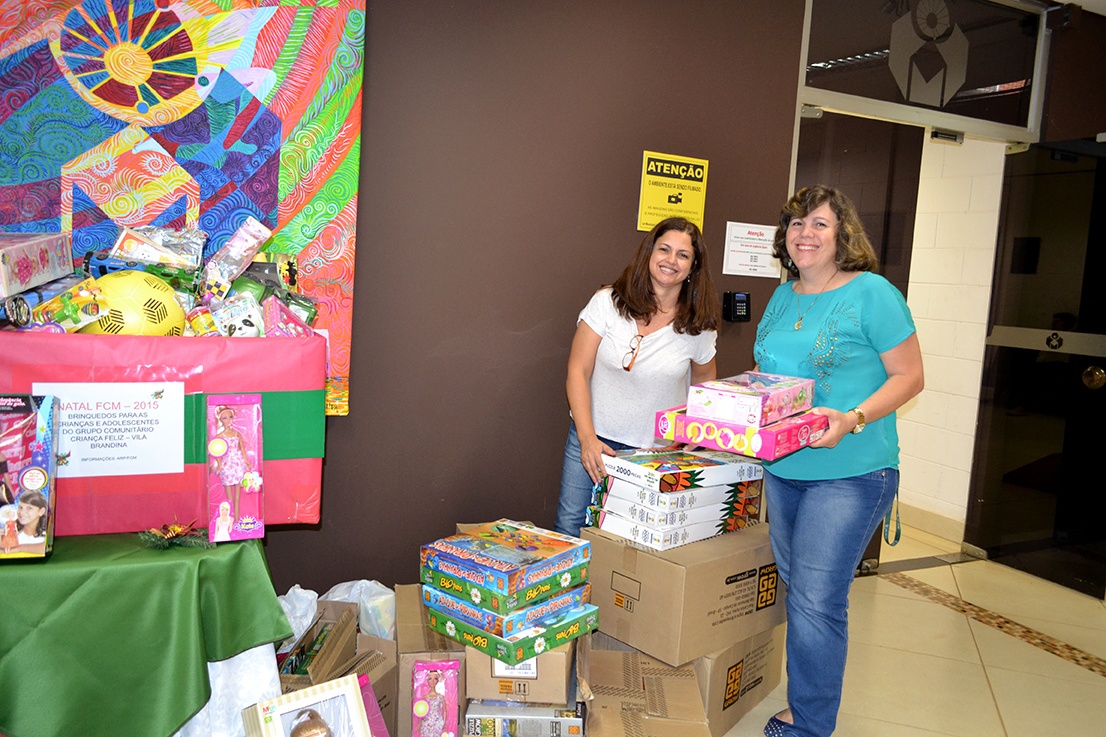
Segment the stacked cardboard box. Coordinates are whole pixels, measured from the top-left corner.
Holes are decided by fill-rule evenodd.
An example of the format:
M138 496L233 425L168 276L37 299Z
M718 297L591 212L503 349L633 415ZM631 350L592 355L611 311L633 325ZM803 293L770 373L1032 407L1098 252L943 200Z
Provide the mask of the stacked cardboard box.
M784 589L780 585L768 535L768 525L756 524L743 530L665 551L649 550L596 527L584 528L581 535L592 544L592 599L602 612L600 631L670 665L681 665L768 630L786 621Z
M690 388L687 405L664 410L656 413L655 432L657 437L679 443L688 443L766 460L773 460L803 448L821 436L829 426L825 416L809 412L813 404L814 384L813 380L762 373L748 372L733 377L694 385Z
M596 491L587 521L591 525L656 550L664 550L691 543L741 528L759 520L763 470L758 462L717 451L666 451L630 450L603 457L608 476Z
M639 668L661 669L651 658L678 669L664 676L669 679L690 671L706 717L686 713L674 719L685 726L670 725L674 717L649 710L640 726L648 732L682 737L707 732L713 737L721 737L779 683L782 666L785 603L768 537L768 525L758 525L666 551L648 550L599 528L585 528L581 535L592 543L593 600L603 613L601 630L589 639L589 645L600 639L618 646L602 648L634 651ZM589 703L588 737L623 737L627 705L617 706ZM590 653L590 684L604 681L603 670L596 671L595 652Z
M590 587L586 584L591 546L583 540L503 518L421 546L421 575L423 582L423 601L427 606L429 627L508 664L515 665L594 630L598 623L598 609L590 603Z

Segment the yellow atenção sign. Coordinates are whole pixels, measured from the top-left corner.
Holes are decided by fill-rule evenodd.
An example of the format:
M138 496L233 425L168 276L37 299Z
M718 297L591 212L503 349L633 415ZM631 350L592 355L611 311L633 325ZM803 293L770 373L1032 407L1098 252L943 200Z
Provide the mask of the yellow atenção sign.
M662 220L671 217L682 216L693 222L702 230L704 216L708 161L704 160L649 151L644 151L638 219L638 230L647 231Z

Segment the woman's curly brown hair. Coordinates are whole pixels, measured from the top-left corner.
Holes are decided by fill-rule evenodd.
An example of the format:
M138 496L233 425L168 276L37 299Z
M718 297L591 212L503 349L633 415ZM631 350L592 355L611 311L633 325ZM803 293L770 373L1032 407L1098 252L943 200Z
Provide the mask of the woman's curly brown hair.
M805 217L811 212L827 202L838 219L835 262L841 271L874 271L878 269L878 259L854 205L846 195L835 188L824 185L817 185L800 189L782 206L773 244L773 254L794 278L800 274L789 257L786 246L786 232L792 219Z

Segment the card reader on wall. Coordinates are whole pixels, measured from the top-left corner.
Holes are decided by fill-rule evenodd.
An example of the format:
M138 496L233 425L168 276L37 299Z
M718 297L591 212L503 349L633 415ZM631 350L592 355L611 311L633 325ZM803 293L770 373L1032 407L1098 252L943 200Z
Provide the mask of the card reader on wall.
M751 320L750 309L750 295L746 292L725 292L723 296L723 319L730 322L747 322Z

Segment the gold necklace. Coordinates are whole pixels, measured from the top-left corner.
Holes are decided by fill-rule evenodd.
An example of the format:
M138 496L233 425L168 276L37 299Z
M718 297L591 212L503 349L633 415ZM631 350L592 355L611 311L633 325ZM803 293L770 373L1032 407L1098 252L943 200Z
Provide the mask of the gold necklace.
M813 307L822 294L828 289L833 280L836 276L839 270L835 269L835 271L823 287L815 296L813 300L806 310L802 310L801 305L801 294L796 291L796 297L798 318L794 325L794 330L798 330L802 329L804 317Z

